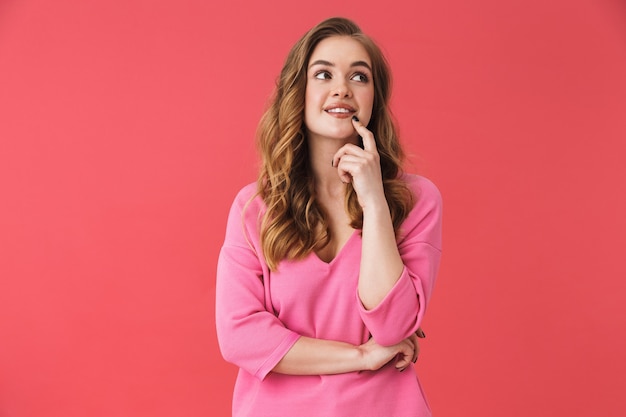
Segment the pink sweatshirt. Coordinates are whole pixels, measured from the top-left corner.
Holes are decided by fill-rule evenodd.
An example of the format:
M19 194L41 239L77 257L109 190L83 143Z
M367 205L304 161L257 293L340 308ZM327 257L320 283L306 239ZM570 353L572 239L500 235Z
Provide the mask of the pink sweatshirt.
M278 417L423 417L432 415L414 371L398 372L391 363L376 371L363 371L334 375L294 376L270 372L301 335L359 345L366 342L371 334L379 344L390 345L405 339L419 327L432 291L441 255L441 197L435 185L424 177L406 175L405 179L416 196L417 203L401 227L398 247L405 266L400 278L381 304L372 310L365 310L356 294L361 253L361 232L356 230L331 263L322 262L314 252L301 261L281 261L277 271L270 272L262 256L259 232L259 220L266 207L258 196L252 199L257 186L252 183L241 190L233 203L228 219L225 241L218 260L216 298L216 320L219 345L224 358L240 367L233 395L233 417Z

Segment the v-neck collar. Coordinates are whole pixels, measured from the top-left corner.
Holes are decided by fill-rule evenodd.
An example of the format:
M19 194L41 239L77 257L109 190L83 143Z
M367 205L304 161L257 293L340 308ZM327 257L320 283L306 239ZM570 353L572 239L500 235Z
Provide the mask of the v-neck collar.
M354 239L355 241L355 235L358 235L359 230L355 228L350 236L336 254L331 260L327 262L321 259L316 251L312 251L312 256L319 262L323 264L328 266L332 266L337 260L337 259L341 258L347 247L351 244Z

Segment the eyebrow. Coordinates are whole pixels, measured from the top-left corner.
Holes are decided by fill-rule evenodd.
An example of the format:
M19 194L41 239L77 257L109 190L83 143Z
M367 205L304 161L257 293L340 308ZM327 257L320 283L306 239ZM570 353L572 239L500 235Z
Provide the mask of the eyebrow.
M309 65L309 69L310 68L316 65L321 65L334 67L335 65L334 63L324 60L317 60L315 61ZM363 61L355 61L349 66L352 67L361 67L361 66L366 68L370 71L373 71L372 70L370 66L367 62Z

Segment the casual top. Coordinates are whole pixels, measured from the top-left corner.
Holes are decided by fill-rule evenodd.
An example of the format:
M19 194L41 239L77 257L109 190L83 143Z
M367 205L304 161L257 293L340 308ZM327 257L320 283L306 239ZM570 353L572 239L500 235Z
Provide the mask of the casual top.
M366 310L361 303L357 293L362 240L359 230L355 230L345 245L331 262L323 262L313 251L303 260L280 262L276 271L270 271L262 254L260 239L260 220L265 210L264 202L256 194L256 183L243 188L235 199L228 218L225 240L218 260L216 297L216 320L219 345L224 358L240 367L233 395L233 417L349 417L424 417L432 415L413 368L399 372L391 362L377 371L364 371L330 375L300 376L278 374L271 371L301 335L314 338L347 342L354 345L362 345L372 337L381 345L395 345L418 330L432 292L439 265L441 250L441 196L435 185L426 178L414 175L404 175L405 179L417 202L401 226L397 241L404 267L401 277L379 305L371 310Z

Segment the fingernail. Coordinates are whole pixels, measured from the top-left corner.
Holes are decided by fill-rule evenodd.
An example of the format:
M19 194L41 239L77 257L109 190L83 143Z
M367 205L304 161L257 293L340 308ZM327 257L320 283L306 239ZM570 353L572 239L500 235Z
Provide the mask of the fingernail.
M353 115L352 118L353 121L359 122L359 120L357 116Z
M334 160L335 159L331 160L331 166L334 167Z

